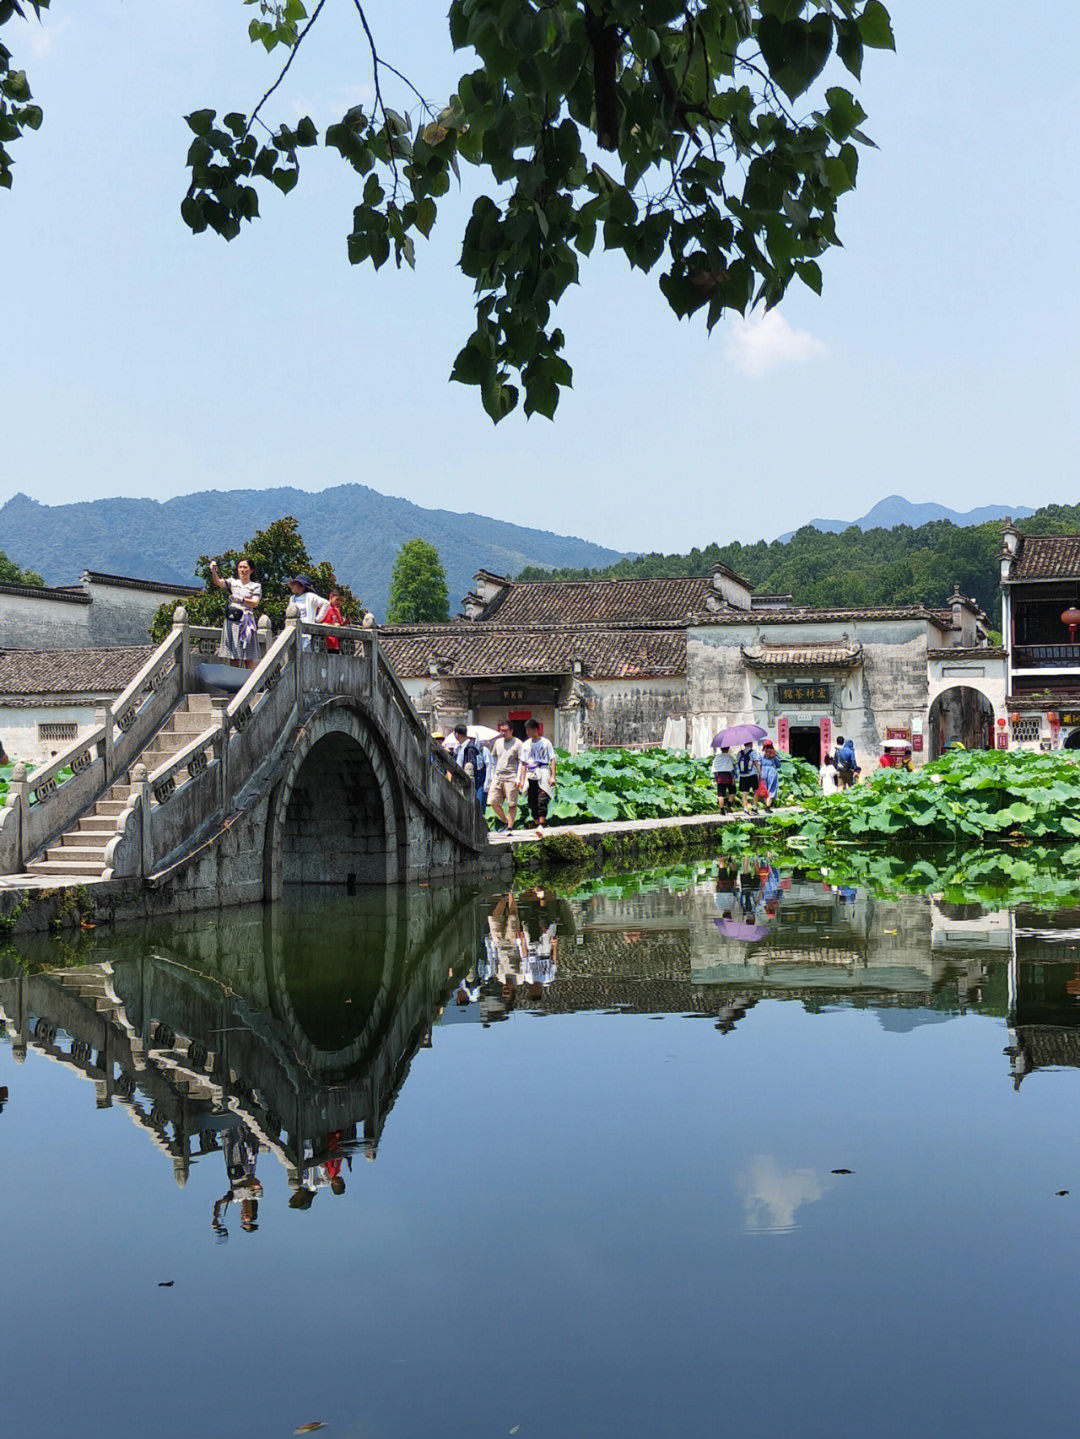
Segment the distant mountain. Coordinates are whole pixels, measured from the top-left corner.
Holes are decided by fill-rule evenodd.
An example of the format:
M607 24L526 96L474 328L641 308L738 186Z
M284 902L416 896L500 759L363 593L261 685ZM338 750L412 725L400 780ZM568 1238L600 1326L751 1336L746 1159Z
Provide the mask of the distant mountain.
M183 583L192 580L197 558L243 544L255 532L283 515L295 516L313 560L330 559L337 573L380 618L385 612L393 563L402 542L420 536L437 547L447 574L452 614L461 596L471 589L478 568L513 576L525 565L603 567L620 559L620 553L586 541L466 513L426 509L354 483L314 493L288 488L199 492L163 502L141 499L109 499L47 507L19 493L0 508L0 546L12 561L41 573L48 584L72 583L84 569Z
M863 518L851 520L814 519L808 522L811 527L826 533L838 533L852 526L865 530L877 528L891 529L904 524L914 528L932 521L947 520L960 527L968 527L1010 515L1015 519L1025 518L1036 512L1032 508L1023 506L993 505L982 506L966 512L959 512L933 502L915 504L898 495L891 495L878 502ZM782 542L789 540L795 532L791 531L777 537Z

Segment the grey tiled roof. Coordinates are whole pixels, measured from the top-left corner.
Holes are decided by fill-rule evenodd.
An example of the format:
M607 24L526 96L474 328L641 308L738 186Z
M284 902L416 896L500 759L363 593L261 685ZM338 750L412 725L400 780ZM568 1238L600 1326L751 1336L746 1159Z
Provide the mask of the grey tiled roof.
M0 584L0 594L7 594L23 596L35 599L44 599L77 604L90 604L93 600L81 589L40 587L24 585Z
M515 583L491 602L480 623L496 621L501 625L549 625L659 622L684 623L690 615L704 610L707 597L716 593L708 576L653 579L616 579L581 581L555 581Z
M201 590L201 586L194 583L187 585L180 585L168 582L114 575L102 572L84 571L85 580L97 584L166 594L189 595Z
M744 646L741 651L748 664L755 668L786 668L808 666L849 668L858 663L862 656L862 645L839 642L798 645L770 645Z
M1021 537L1018 556L1012 567L1009 582L1063 578L1080 578L1080 535L1036 535L1028 534Z
M22 650L0 650L0 697L36 694L115 693L122 691L153 652L154 646L61 649L46 651Z
M686 629L668 630L507 628L488 623L450 624L419 629L385 627L379 631L379 644L397 673L405 679L426 676L433 660L442 673L463 677L521 674L571 674L574 660L580 658L585 675L608 678L683 675L686 663Z

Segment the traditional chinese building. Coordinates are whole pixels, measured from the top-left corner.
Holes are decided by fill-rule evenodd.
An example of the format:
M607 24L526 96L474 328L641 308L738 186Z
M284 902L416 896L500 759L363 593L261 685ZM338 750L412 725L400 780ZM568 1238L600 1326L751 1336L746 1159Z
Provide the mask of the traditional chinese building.
M987 619L975 601L956 592L941 609L918 606L830 609L796 606L789 595L757 595L749 582L722 565L704 577L519 583L481 570L458 618L441 625L387 626L379 632L385 651L418 706L445 733L457 720L490 725L505 717L521 730L530 716L539 719L556 744L568 748L686 744L702 755L719 727L751 721L769 729L782 747L815 763L841 733L854 739L858 754L871 763L886 739L907 740L922 759L936 753L951 736L987 743L993 716L930 712L935 698L955 684L948 662L1003 669L1003 654L987 646Z
M1003 598L1003 635L1005 642L1008 733L1011 743L1030 748L1080 747L1080 535L1026 535L1015 529L1009 520L1004 531L1000 570Z

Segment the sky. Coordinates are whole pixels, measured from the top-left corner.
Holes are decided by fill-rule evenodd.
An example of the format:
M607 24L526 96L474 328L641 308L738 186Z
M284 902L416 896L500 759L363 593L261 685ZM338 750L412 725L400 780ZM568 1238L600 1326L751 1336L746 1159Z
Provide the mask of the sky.
M344 252L359 180L332 151L304 151L300 183L289 197L263 192L260 218L229 245L209 233L194 238L179 219L190 110L248 110L275 78L282 58L246 41L252 11L237 0L55 0L42 25L12 21L3 34L46 114L42 130L15 143L15 188L0 192L0 329L6 372L0 391L0 504L19 490L48 505L118 495L163 499L199 490L295 486L312 491L354 481L426 506L478 512L638 552L773 537L817 517L856 518L889 493L953 507L1078 501L1078 206L1074 172L1080 102L1075 0L1039 0L1037 28L1001 0L891 0L898 53L868 52L860 94L879 150L862 152L858 189L840 202L841 249L825 257L823 297L795 286L778 310L706 329L702 317L678 322L655 285L619 257L594 254L558 315L575 377L552 422L515 413L494 428L473 389L447 382L454 355L472 330L472 284L454 268L477 176L444 202L430 242L417 241L417 271L350 267ZM309 112L321 128L371 95L370 61L352 0L330 0L266 113L288 123ZM444 2L372 0L365 7L382 54L430 96L443 100L472 64L450 50Z

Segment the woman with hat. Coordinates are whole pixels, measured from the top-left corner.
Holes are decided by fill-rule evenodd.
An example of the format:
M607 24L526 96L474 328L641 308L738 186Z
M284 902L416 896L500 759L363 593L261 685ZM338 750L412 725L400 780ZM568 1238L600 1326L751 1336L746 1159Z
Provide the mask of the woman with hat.
M287 585L293 597L293 602L303 623L310 624L321 621L329 606L329 601L315 593L311 579L305 575L299 575L288 579ZM306 650L310 649L310 635L304 633L301 649Z

